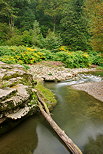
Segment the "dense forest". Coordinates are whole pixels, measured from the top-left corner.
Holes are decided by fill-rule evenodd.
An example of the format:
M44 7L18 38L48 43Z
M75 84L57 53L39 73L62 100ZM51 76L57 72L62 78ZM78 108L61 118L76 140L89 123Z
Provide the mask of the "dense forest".
M96 65L103 66L102 58L103 46L103 0L60 0L0 0L0 61L8 63L31 64L44 60L56 61L60 61L64 63L66 67L72 67L70 68L79 67L88 67L92 65Z
M62 0L25 0L0 0L0 45L23 45L30 46L35 45L41 48L45 48L49 49L56 48L61 45L64 45L69 46L70 49L75 51L76 50L81 50L83 51L92 49L96 51L103 51L103 1L101 0Z

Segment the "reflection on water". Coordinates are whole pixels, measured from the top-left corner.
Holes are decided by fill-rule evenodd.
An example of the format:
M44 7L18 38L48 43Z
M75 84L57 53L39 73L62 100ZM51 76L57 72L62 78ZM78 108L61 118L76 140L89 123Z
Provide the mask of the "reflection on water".
M68 150L67 150L63 144L62 144L58 138L59 137L55 137L56 135L50 127L47 127L48 123L46 126L44 122L38 125L36 130L38 135L38 145L34 151L33 154L69 154Z
M53 90L56 95L57 99L59 103L57 105L54 109L52 113L53 118L58 124L68 135L81 149L83 152L83 154L103 154L103 103L97 100L91 96L86 93L82 91L75 90L68 86L68 82L70 85L70 81L66 81L66 82L56 84L54 83L47 83L46 86ZM32 117L31 117L26 120L12 131L4 135L0 138L0 154L69 154L69 152L64 145L59 139L55 133L51 128L44 118L41 116L34 116Z
M36 148L38 140L36 132L36 123L37 123L35 119L35 118L30 117L32 118L30 118L26 120L21 124L10 132L0 137L0 154L32 154L34 149L35 148Z

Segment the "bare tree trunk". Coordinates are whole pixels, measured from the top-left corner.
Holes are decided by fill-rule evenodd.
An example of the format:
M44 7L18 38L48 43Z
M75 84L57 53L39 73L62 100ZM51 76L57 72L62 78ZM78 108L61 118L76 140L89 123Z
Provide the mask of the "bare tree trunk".
M11 32L13 33L14 29L14 18L11 16L9 20L9 24Z
M56 17L54 15L53 20L53 31L55 34L56 28Z
M82 154L81 150L76 146L73 142L65 133L55 122L50 115L51 114L46 113L46 112L43 108L42 103L41 105L42 101L41 103L39 101L39 108L42 114L49 123L51 126L62 140L73 154Z

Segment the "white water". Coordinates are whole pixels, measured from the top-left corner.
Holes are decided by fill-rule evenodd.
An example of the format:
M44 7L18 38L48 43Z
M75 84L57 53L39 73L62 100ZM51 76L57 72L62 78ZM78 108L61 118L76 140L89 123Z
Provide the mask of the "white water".
M78 74L78 76L71 79L65 81L57 84L56 86L59 87L72 85L79 84L87 82L99 82L103 80L103 77L99 76L97 76L89 74L90 75L84 74Z

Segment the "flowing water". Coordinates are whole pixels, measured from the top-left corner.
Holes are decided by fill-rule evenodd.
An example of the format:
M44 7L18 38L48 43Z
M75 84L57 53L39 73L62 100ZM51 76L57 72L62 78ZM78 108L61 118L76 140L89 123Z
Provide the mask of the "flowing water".
M103 72L102 72L100 76L100 71L97 77L95 74L89 75L91 74L81 74L74 78L60 83L46 83L45 85L49 88L55 93L58 103L54 109L52 113L53 118L58 124L68 135L81 149L83 152L83 154L103 154L103 104L102 102L97 100L91 96L86 93L82 91L75 90L70 87L70 85L75 84L83 83L84 82L93 81L98 82L102 80L101 76ZM58 137L43 117L39 115L35 115L27 119L14 129L8 133L0 137L0 154L69 154L69 152L65 146Z

